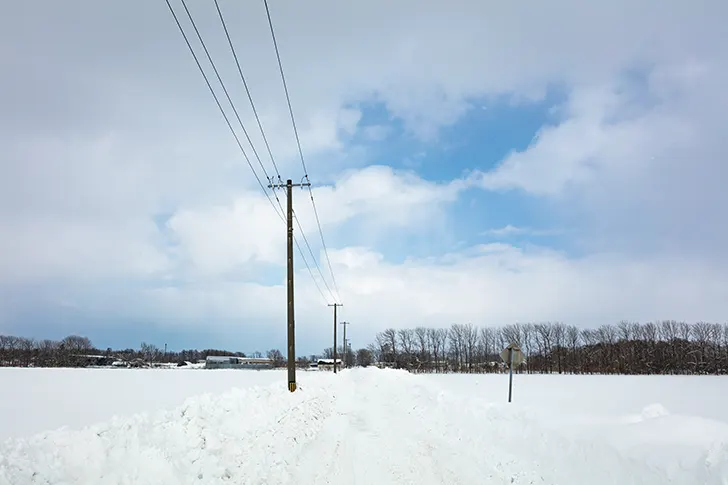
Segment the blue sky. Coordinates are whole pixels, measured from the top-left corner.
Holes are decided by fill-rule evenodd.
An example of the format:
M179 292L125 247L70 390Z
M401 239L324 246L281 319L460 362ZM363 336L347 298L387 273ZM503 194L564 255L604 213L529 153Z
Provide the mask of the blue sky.
M492 171L512 151L525 151L535 138L542 127L557 124L559 120L557 109L564 101L564 95L554 90L539 100L518 102L506 97L470 101L470 109L454 124L442 128L435 139L421 139L406 130L401 120L393 117L381 103L361 103L360 132L350 143L365 145L372 160L389 165L395 169L416 172L419 177L432 182L443 183L463 176L474 170ZM565 251L576 251L562 235L568 230L567 221L558 217L546 201L518 190L490 191L474 189L465 191L451 206L452 215L448 227L452 239L448 241L449 247L424 247L422 257L453 249L452 245L470 245L488 242L499 241L546 245ZM401 248L391 245L386 249L388 257L402 260L411 254L411 241L404 241ZM369 127L383 128L387 135L383 140L372 141L365 136ZM498 231L510 225L523 231Z
M413 0L333 6L330 0L271 6L306 163L339 291L320 295L298 255L296 303L299 354L313 354L331 345L331 301L342 300L354 347L367 345L381 329L471 322L484 327L523 321L558 320L585 328L631 319L725 320L728 291L723 181L727 175L722 129L727 122L725 5L717 1L696 8L683 2L659 3L610 2L603 4L522 5L469 1L424 8ZM87 335L100 347L137 346L142 340L173 349L222 347L249 352L285 347L285 232L237 148L165 7L136 0L121 7L74 0L64 9L47 0L15 4L0 22L2 64L15 67L0 82L0 139L7 152L0 162L0 333L57 339L71 332ZM248 83L282 177L299 180L303 175L261 3L222 2ZM200 4L191 8L268 172L273 172L214 11ZM307 191L295 192L294 207L327 283L334 290Z

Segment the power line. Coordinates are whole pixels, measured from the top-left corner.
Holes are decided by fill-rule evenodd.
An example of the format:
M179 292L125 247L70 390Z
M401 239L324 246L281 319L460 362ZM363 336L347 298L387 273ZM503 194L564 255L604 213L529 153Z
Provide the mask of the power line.
M256 108L246 80L238 57L233 43L218 0L214 0L217 12L232 54L241 80L245 89L246 93L263 140L279 181L282 182L281 176L274 158L261 121ZM298 218L294 215L296 222L311 256L314 264L321 277L322 281L333 298L336 299L336 297L331 290L328 285L319 264L318 263L311 247L308 241L304 231ZM237 118L249 142L253 148L254 153L262 167L262 162L255 149L252 142L239 117ZM300 154L302 154L299 138L296 130L296 137ZM281 203L274 191L274 194L282 213L283 209ZM289 107L289 111L291 109L290 102L288 95L287 87L285 87ZM199 38L199 33L197 30L191 17L190 18ZM208 58L213 66L214 70L214 64L208 52ZM336 288L336 283L331 271L333 281ZM282 69L280 62L280 58L278 58L279 62L279 66ZM219 74L218 73L218 78L222 84ZM316 212L316 218L318 222L318 215ZM232 107L232 101L228 98ZM305 261L305 256L301 253L301 254ZM331 270L331 266L329 261L329 269ZM237 111L233 108L235 112L237 117ZM296 120L292 118L294 124ZM308 182L308 177L306 174L306 178ZM312 272L312 278L315 280ZM207 54L207 50L205 47L205 51ZM337 287L337 294L339 293ZM215 70L215 71L217 75L217 70ZM202 42L201 37L200 40ZM304 170L305 172L305 165ZM315 212L315 205L314 210ZM325 249L325 242L324 247Z
M210 92L215 102L238 146L254 176L269 202L280 219L285 223L285 219L274 203L252 164L222 105L209 80L177 16L169 0L165 0L171 14ZM293 238L304 263L314 283L325 302L328 301L320 287L300 246L297 240ZM194 22L183 0L182 2L194 27ZM282 209L280 201L274 191L275 198ZM203 42L198 30L197 32L201 43ZM234 106L228 95L228 100L234 108ZM212 65L212 61L208 52L208 58ZM222 81L218 75L218 79L222 86Z
M233 102L217 69L213 60L188 8L185 0L180 0L184 8L207 57L231 107L240 126L252 150L255 157L259 163L262 170L267 179L270 181L270 179L259 155L258 154Z
M306 259L298 241L294 236L294 243L295 243L303 261L317 289L325 303L328 303L328 300L325 295L317 281Z
M313 194L309 186L309 191L313 208L314 209L314 213L318 227L322 245L332 279L333 284L337 294L340 300L341 294L338 288L335 277L333 271L327 248L324 240L323 233L320 221L316 207L314 199Z
M242 82L244 86L254 115L264 142L279 181L281 181L280 173L274 159L272 152L254 103L247 83L243 74L241 66L227 27L224 17L220 8L218 0L214 0L215 5L223 28L240 76Z
M279 212L254 168L238 137L209 80L203 68L202 67L196 54L190 43L188 38L169 0L165 0L170 12L172 15L179 30L182 35L187 46L199 70L202 75L209 90L214 99L217 106L246 161L261 188L278 216L285 222L284 216Z
M233 43L222 12L218 0L214 0L215 6L224 31L240 77L244 87L260 132L279 181L282 182L281 177L263 127L252 97ZM331 290L328 285L314 253L307 239L304 231L298 218L294 217L305 242L317 270L321 277L322 281L333 298L337 299ZM318 214L316 216L318 220Z
M308 182L308 175L307 170L293 111L281 59L274 28L267 0L264 0L265 7L271 35L275 51L281 78L286 98L298 150L304 173L304 176ZM321 225L312 190L309 184L308 188L324 252L331 275L333 284L340 299L341 295L334 275L327 248L325 242Z
M291 104L290 97L286 82L278 47L273 25L267 0L264 0L265 7L268 21L276 55L280 73L285 93L294 132L300 157L303 166L304 174L308 179L307 172L301 146L297 128Z
M308 249L312 256L314 257L312 249L310 245L303 229L299 220L294 210L293 216L302 235L305 243ZM319 265L315 265L321 277L322 281L326 288L329 292L334 300L336 300L336 295L334 295L327 283L324 277Z

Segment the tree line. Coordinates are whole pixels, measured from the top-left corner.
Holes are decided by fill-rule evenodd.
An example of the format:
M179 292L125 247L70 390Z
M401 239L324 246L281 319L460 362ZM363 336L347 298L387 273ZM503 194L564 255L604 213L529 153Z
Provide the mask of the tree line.
M180 363L189 362L194 363L205 360L208 355L224 355L246 357L245 353L218 349L166 351L152 344L142 342L139 349L97 349L87 337L75 335L68 336L60 340L45 340L4 335L0 335L0 366L29 367L73 367L90 365L88 356L104 357L96 360L107 364L114 361L129 363L141 362L146 364L161 363ZM281 352L275 348L265 354L277 365L285 365L285 360ZM259 358L265 356L260 352L256 351L246 356Z
M595 329L583 329L557 322L512 324L501 327L478 327L471 324L454 324L447 328L387 329L376 334L375 341L368 348L378 365L406 369L416 372L499 372L507 368L498 354L510 343L518 345L526 356L526 362L517 370L530 373L614 374L728 374L728 325L704 322L690 323L666 320L658 322L642 323L623 321L616 325L603 325Z
M498 354L510 343L518 344L527 359L516 371L532 373L611 374L728 374L728 325L704 322L690 323L666 320L644 323L622 321L615 325L603 325L595 329L583 329L557 322L512 324L501 327L478 327L471 324L454 324L447 328L387 329L376 334L374 342L364 349L338 348L338 355L346 367L374 365L404 369L414 372L502 372L508 369ZM246 353L217 349L164 351L152 344L142 343L139 349L98 350L87 337L72 335L60 340L40 340L0 335L0 366L68 367L89 365L88 355L107 357L107 364L113 361L155 363L177 363L202 361L209 355L232 355L246 358ZM278 366L285 366L286 358L279 350L273 349L264 354ZM319 359L318 355L297 358L297 366L304 367ZM333 358L333 346L325 349L320 357ZM255 351L247 357L263 357L263 353Z

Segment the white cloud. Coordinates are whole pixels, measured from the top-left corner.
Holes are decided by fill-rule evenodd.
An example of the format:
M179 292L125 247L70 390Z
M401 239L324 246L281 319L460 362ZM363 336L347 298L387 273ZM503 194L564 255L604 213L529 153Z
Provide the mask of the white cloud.
M345 305L341 317L353 323L351 336L355 346L368 344L376 332L388 327L442 326L470 322L477 325L500 325L516 322L560 321L582 327L591 327L626 319L644 321L663 319L722 321L725 308L724 288L728 287L725 269L687 258L679 259L650 258L637 261L607 254L571 258L560 252L536 247L526 250L508 244L489 244L472 247L436 258L409 259L403 264L391 264L378 252L359 247L348 247L331 253ZM121 291L119 297L105 303L104 311L135 317L151 317L165 325L193 328L207 321L225 327L244 322L244 334L266 327L277 333L281 343L285 337L285 289L283 284L268 286L251 283L211 281L184 286L159 287L147 290L132 289ZM296 277L297 325L300 352L316 352L329 345L331 310L325 306L307 273L300 266Z
M238 197L229 205L180 210L171 217L167 224L178 244L178 250L181 257L205 273L224 273L233 271L241 265L252 262L285 264L285 222L276 216L270 204L263 195L249 193ZM285 210L286 200L284 195L278 194L281 205Z
M0 284L13 285L47 281L84 281L114 278L144 278L161 276L172 269L172 263L162 247L162 243L153 224L137 220L129 220L122 223L104 224L94 220L76 219L73 224L48 218L43 220L17 221L3 225L0 230Z
M727 124L725 2L614 2L488 2L472 0L428 5L413 0L346 3L319 0L271 5L297 123L312 182L328 184L313 189L348 309L365 329L462 319L499 323L519 318L601 321L616 318L653 318L659 310L671 318L714 318L724 306L716 295L726 282L712 269L723 260L728 231L720 224L726 204L723 128ZM281 286L256 283L258 264L280 267L286 237L242 159L164 6L139 1L114 4L75 0L69 4L14 2L0 21L0 52L5 70L0 82L0 142L5 148L0 167L0 274L13 306L22 283L43 283L55 301L72 301L80 310L124 296L125 310L175 323L188 315L210 320L230 318L270 322L280 317ZM376 142L387 134L387 125L363 127L361 106L378 101L413 134L429 142L485 99L510 99L515 104L538 100L554 85L568 94L557 124L544 127L527 150L510 154L497 169L467 180L437 183L381 165L371 166L364 146L354 156L346 141L354 134ZM463 190L478 180L487 190L517 190L563 204L556 209L576 221L582 235L601 242L593 254L609 251L610 257L575 259L549 251L524 252L509 246L493 246L396 264L384 256L392 242L410 237L422 243L438 238L455 215L447 211ZM250 87L283 179L303 176L261 3L233 2L223 6ZM201 4L191 6L269 174L273 173L212 7ZM317 293L304 274L299 278L303 322L318 322ZM315 221L305 192L296 192L296 211L318 251ZM68 281L99 281L91 296ZM625 81L625 73L650 67L645 80ZM633 255L631 248L643 243L650 249L648 259ZM154 222L161 216L171 216L162 231ZM28 308L40 303L25 295Z
M543 236L560 234L562 231L550 229L536 229L525 227L514 226L509 224L500 228L490 229L482 233L485 235L499 237L505 237L517 235L522 235Z
M347 307L347 318L362 324L361 332L371 339L372 333L387 327L446 325L469 322L480 325L501 325L518 321L561 321L583 327L590 327L626 319L645 321L664 318L722 321L725 310L725 291L728 281L723 270L698 260L655 257L638 260L626 260L619 255L597 254L579 258L570 258L561 253L538 247L527 250L504 244L476 246L438 259L412 260L400 265L388 263L375 253L360 250L343 250L334 254Z
M524 151L511 153L492 171L480 175L481 186L494 190L518 189L534 196L545 197L561 202L563 212L578 214L583 234L591 233L598 246L606 247L650 244L655 248L717 254L717 249L728 240L728 231L712 225L728 201L718 182L728 176L726 165L722 162L725 151L721 133L715 127L728 124L728 101L718 85L728 78L728 63L691 62L654 67L641 82L630 81L604 86L581 87L574 90L562 109L564 118L560 123L543 128L530 146ZM706 235L704 241L695 241L694 234Z
M630 93L616 92L617 87L575 90L564 108L566 119L557 125L542 128L531 145L525 151L512 153L504 159L497 169L484 175L482 182L485 187L491 189L519 188L538 195L563 195L571 190L579 190L602 182L604 172L624 170L637 171L654 157L660 155L684 142L689 135L688 127L684 121L657 108L648 109L630 117Z
M455 200L459 191L466 186L466 182L458 180L445 184L430 183L409 172L396 172L386 166L370 166L364 169L348 171L334 186L319 186L313 190L323 230L329 235L341 225L353 220L357 227L356 232L366 232L368 241L382 242L392 238L392 229L402 235L410 231L421 232L424 228L418 227L426 221L433 222L438 212L444 217L443 206ZM171 217L167 225L178 245L176 250L185 261L205 274L217 274L229 272L246 263L259 262L285 266L285 224L275 213L262 192L252 192L237 197L228 204L209 207L181 209ZM318 249L320 240L317 232L317 224L308 192L296 188L294 192L294 210L313 247ZM281 206L286 207L285 191L277 191ZM299 229L296 224L294 231L304 249Z
M407 171L395 171L391 167L374 165L361 170L356 170L345 173L335 187L322 187L315 190L315 196L320 202L325 219L333 222L341 221L358 214L367 214L375 218L384 229L391 225L407 227L420 222L423 217L429 217L428 208L436 209L438 205L456 200L458 193L469 184L464 180L457 180L447 183L437 183L424 180L414 173Z

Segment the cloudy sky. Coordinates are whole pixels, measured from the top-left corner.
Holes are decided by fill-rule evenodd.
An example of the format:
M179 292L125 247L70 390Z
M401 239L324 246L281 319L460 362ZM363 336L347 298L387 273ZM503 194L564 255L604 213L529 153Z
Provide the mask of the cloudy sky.
M478 0L367 2L269 0L310 180L340 295L320 294L299 256L296 260L297 353L310 354L330 346L332 311L325 305L340 298L354 348L366 345L381 328L470 322L480 325L553 320L584 327L629 320L671 319L725 321L728 316L728 174L725 130L728 125L728 4L720 0L587 2L572 0L504 2ZM141 340L171 347L221 347L245 351L285 348L285 227L262 192L219 112L164 1L27 0L7 3L0 23L0 332L49 339L77 333L89 336L98 347L138 346ZM303 176L262 1L219 0L281 177L300 180ZM189 7L267 171L274 174L212 1L188 0ZM335 294L307 191L294 192L295 209L329 287ZM205 60L179 0L171 0L195 47Z

